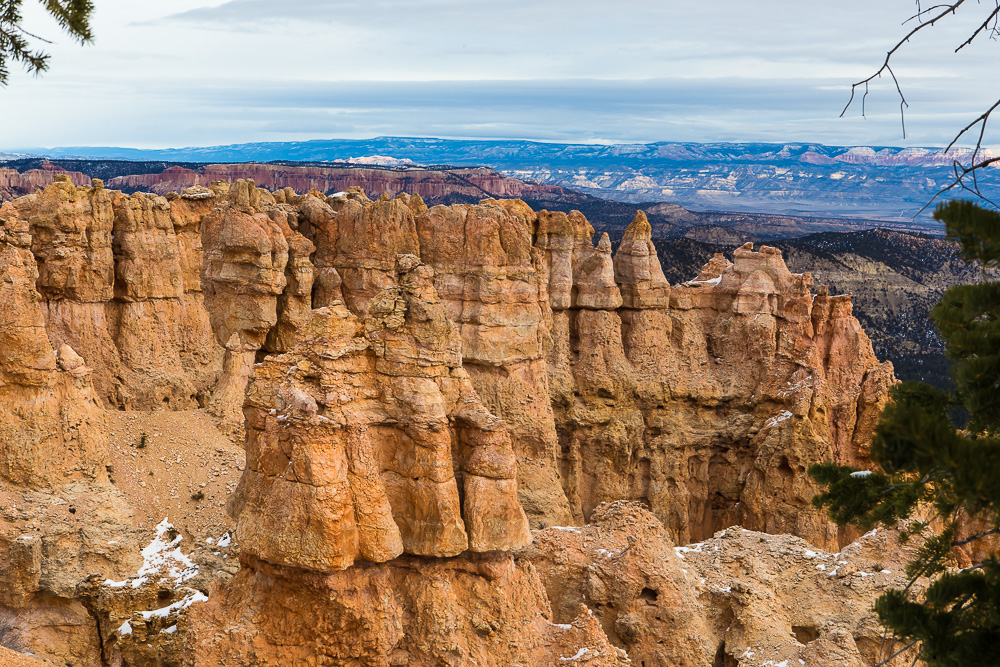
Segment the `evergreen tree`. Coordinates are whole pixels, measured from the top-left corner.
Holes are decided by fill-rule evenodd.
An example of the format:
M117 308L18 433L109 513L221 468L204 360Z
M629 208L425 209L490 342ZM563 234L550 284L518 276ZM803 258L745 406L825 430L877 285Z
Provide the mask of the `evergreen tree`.
M27 31L23 26L22 6L24 0L0 0L0 85L5 85L9 77L11 63L21 63L29 73L38 74L48 69L49 55L35 46L34 42L46 42L48 41ZM39 0L46 10L56 21L61 28L74 39L84 44L93 40L89 21L94 7L91 0Z
M919 646L920 658L933 667L1000 665L1000 559L988 541L1000 532L1000 282L985 280L981 283L950 287L932 313L953 364L954 391L948 394L921 383L902 383L893 389L890 403L882 414L872 446L872 460L881 470L870 472L828 463L813 465L808 473L828 490L813 499L814 506L827 508L831 518L839 524L856 523L866 530L877 523L894 527L901 521L909 522L902 539L919 532L928 537L906 569L911 582L902 590L892 590L879 597L874 608L882 624L907 646ZM965 260L979 262L985 270L1000 267L1000 214L967 201L953 201L938 207L934 216L945 224L949 237L960 242ZM990 554L984 561L961 570L954 567L953 548L975 543ZM931 578L925 595L918 599L910 589L920 577ZM959 526L978 526L976 534L966 535ZM912 520L918 510L928 513L923 521ZM967 420L963 429L956 426L957 416Z

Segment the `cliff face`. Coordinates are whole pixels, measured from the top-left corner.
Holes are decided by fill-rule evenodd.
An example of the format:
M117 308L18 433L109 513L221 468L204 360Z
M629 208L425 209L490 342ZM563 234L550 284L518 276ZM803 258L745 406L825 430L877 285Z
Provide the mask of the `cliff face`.
M212 164L194 169L178 166L169 167L160 173L127 175L110 179L107 186L130 191L141 190L163 195L196 185L207 186L216 181L252 180L259 186L273 191L288 188L298 192L317 191L323 193L346 191L353 187L362 187L371 192L387 193L391 198L403 193L420 193L424 198L436 200L476 200L483 197L526 197L555 200L565 196L579 197L578 193L568 193L559 186L539 185L504 176L489 168L454 168L445 170L412 168L402 169L368 169L357 167L331 167L243 163L239 164Z
M53 346L68 344L93 367L95 391L108 405L134 409L197 407L199 398L214 382L222 361L210 331L198 274L202 261L198 225L211 206L208 202L180 200L171 205L166 199L140 194L128 197L107 189L97 180L92 188L75 186L65 175L57 175L57 180L39 193L16 200L10 207L10 223L22 226L31 239L31 251L38 275L34 282L40 297L46 331Z
M801 535L818 545L835 547L839 540L836 530L808 506L815 489L804 473L810 463L824 459L864 465L869 438L892 377L891 365L878 364L867 338L851 314L850 298L811 293L810 275L789 273L777 250L766 247L755 253L749 245L735 251L733 263L718 255L703 268L697 279L668 289L659 274L634 270L656 254L636 254L636 247L651 248L647 226L640 217L629 230L616 258L618 279L630 301L618 311L581 305L556 314L556 329L566 332L552 349L553 401L563 449L560 459L571 504L578 515L586 516L597 503L616 498L644 499L679 542L702 539L729 525ZM635 275L651 275L654 279L635 282Z
M30 169L23 172L8 168L0 167L0 201L14 199L33 192L39 188L43 188L54 182L57 176L67 176L74 184L83 186L92 182L90 177L80 172L68 171L54 165L46 160L41 163L38 168Z
M9 303L0 331L12 346L1 346L0 387L13 405L28 402L38 414L11 409L0 431L0 473L16 488L64 489L78 478L111 499L102 467L103 407L178 409L203 404L234 432L245 433L246 469L230 503L242 565L233 582L210 591L208 603L163 612L186 614L170 654L189 664L271 664L280 659L356 661L360 664L552 664L587 648L596 664L624 664L623 637L598 611L558 604L567 627L554 625L542 580L530 564L512 554L530 542L528 528L585 523L605 500L642 500L674 544L703 539L732 524L769 532L791 532L829 549L847 541L808 502L815 490L804 473L810 463L828 459L866 465L868 440L892 379L892 365L879 363L851 311L850 297L813 293L811 276L789 272L777 250L747 246L708 262L694 281L671 287L663 275L645 215L637 215L614 255L606 233L594 244L594 229L581 213L536 212L517 199L428 208L419 195L371 200L356 188L332 197L266 191L247 181L190 188L169 198L79 187L64 179L0 209L0 249ZM117 629L135 596L152 599L152 582L130 587L94 579L87 595L106 652L148 657L137 638L160 634L159 619L133 635ZM14 527L8 531L26 566L2 570L22 596L0 604L19 607L32 596L36 557ZM120 576L124 558L103 550L103 568ZM694 642L685 655L711 653L714 639ZM63 466L45 467L42 456L58 457ZM103 523L124 531L123 516Z
M358 317L370 317L373 300L385 289L395 287L397 255L418 254L427 266L444 314L457 328L463 366L486 408L506 422L518 461L521 503L536 524L586 519L595 505L614 498L645 499L678 541L702 538L734 522L756 529L799 534L822 546L836 546L842 538L807 502L815 490L804 473L810 462L830 459L864 465L871 431L892 380L891 366L879 363L851 311L850 297L813 294L810 275L790 273L776 249L741 247L731 262L717 255L694 281L671 288L663 277L645 216L637 216L614 258L606 235L594 247L592 226L581 214L537 213L517 201L426 208L418 197L371 201L358 191L326 200L282 192L272 206L296 209L298 231L315 245L316 284L312 307L342 303Z
M851 294L854 314L870 338L878 358L891 361L900 380L923 381L944 388L949 384L948 362L935 326L928 313L949 286L981 280L981 268L963 262L959 245L946 239L880 229L846 233L819 233L773 244L781 250L789 268L794 271L809 271L838 292ZM737 239L739 235L727 229L706 227L681 239L655 239L665 270L673 281L686 280L715 253L727 252L749 238Z
M35 287L43 278L32 252L33 236L18 206L7 203L0 207L0 354L0 584L0 611L16 609L19 622L31 627L34 642L52 647L48 653L75 665L97 665L93 649L98 639L91 617L76 599L75 584L94 571L110 577L135 564L137 547L131 531L131 510L105 474L109 427L92 383L92 370L70 345L56 344L47 336L45 302Z
M813 294L810 274L791 274L775 249L738 248L732 263L717 255L695 280L671 288L664 278L644 215L637 215L614 258L606 235L593 245L593 228L581 213L537 213L516 199L427 208L418 196L372 201L356 190L336 197L265 191L246 182L191 190L170 200L143 194L128 196L99 187L79 188L65 179L7 206L9 221L29 234L45 328L54 348L67 343L94 369L94 388L109 406L182 408L205 404L238 429L245 388L254 362L292 349L313 308L339 305L363 321L385 289L398 289L397 256L410 254L425 262L440 310L450 323L468 378L487 410L505 422L518 462L521 504L536 524L585 520L598 503L617 498L646 500L679 542L703 537L733 523L776 532L794 532L827 547L837 542L836 532L807 505L814 490L803 473L810 462L827 459L864 464L870 432L891 380L891 367L879 363L851 311L850 298Z

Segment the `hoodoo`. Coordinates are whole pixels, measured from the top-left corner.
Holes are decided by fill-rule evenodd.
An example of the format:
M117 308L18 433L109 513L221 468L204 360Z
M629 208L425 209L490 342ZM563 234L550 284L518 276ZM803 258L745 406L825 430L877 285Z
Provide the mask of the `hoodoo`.
M317 192L266 191L243 179L163 197L75 185L67 176L0 209L0 606L21 614L22 635L33 651L74 665L547 665L587 659L589 665L705 664L765 645L770 659L846 660L869 665L870 617L865 605L890 582L886 574L857 593L831 583L869 565L866 543L842 551L861 565L831 574L840 552L856 535L842 533L809 504L816 489L804 472L811 463L832 460L866 466L874 423L894 380L852 314L850 296L830 296L809 274L791 274L775 249L741 246L730 260L719 255L693 281L671 286L664 277L644 214L638 214L616 249L582 214L533 210L518 199L428 208L418 195L369 199L359 188L327 198ZM139 557L129 507L106 473L107 410L207 410L246 448L246 466L228 504L239 568L212 570L225 555L187 557L164 523L156 540L171 558ZM787 617L800 633L763 628L761 599L817 591L817 604ZM793 561L799 584L778 584L772 574ZM691 559L671 547L706 540ZM839 595L855 601L831 612ZM731 563L753 558L746 573Z

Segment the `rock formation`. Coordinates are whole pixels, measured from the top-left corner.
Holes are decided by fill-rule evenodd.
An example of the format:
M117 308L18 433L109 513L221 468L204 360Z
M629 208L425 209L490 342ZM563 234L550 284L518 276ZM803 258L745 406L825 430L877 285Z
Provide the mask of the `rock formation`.
M668 666L736 665L750 667L786 664L872 666L888 655L883 646L883 631L871 608L876 598L890 588L904 587L908 580L900 565L912 557L915 546L902 550L893 531L872 531L839 553L827 553L798 538L785 535L774 536L733 526L696 545L674 546L659 520L636 504L618 501L599 506L592 515L593 524L580 528L551 528L536 532L533 546L523 554L534 564L546 587L556 624L575 616L581 603L593 611L613 645L626 649L633 665Z
M424 559L406 555L384 564L362 564L331 574L302 573L259 562L245 561L231 587L193 610L189 622L187 664L207 667L216 665L351 664L379 667L394 665L480 665L496 667L507 665L560 665L580 661L595 667L622 667L631 664L623 650L610 644L593 614L584 607L569 623L552 624L545 592L532 565L506 554L488 554L476 557L452 559Z
M80 172L68 172L64 169L53 164L47 160L43 160L37 167L23 172L0 166L0 201L12 200L33 192L37 189L46 187L56 180L56 176L67 176L75 185L84 186L91 182L91 178Z
M0 352L0 586L0 612L14 614L26 645L34 651L80 666L93 665L96 632L92 620L75 596L76 583L92 571L112 576L129 567L136 558L129 509L116 489L109 484L104 465L107 445L107 422L91 381L92 371L69 345L62 344L56 350L46 332L45 305L35 285L40 282L68 284L52 269L43 277L32 254L33 235L17 207L8 203L0 207Z
M704 538L729 525L800 535L823 547L836 547L846 539L808 504L816 489L804 473L809 464L823 459L865 465L868 441L892 379L891 365L878 363L866 336L850 313L850 298L811 294L812 277L788 272L778 252L765 246L755 253L749 245L736 250L733 263L717 255L695 280L669 289L661 278L645 219L640 214L627 232L616 258L616 275L628 300L618 312L593 301L574 304L554 316L554 344L549 356L556 421L561 437L564 484L576 515L586 517L598 503L619 498L644 499L679 543Z
M368 316L362 320L338 302L316 311L300 334L300 343L289 353L267 357L254 371L247 394L247 468L229 509L238 520L237 534L246 553L274 564L324 572L346 569L358 558L383 563L404 553L445 558L465 552L511 551L529 542L526 519L516 497L516 463L504 423L489 413L477 396L462 366L461 343L431 284L432 272L413 255L400 255L396 268L398 287L386 289L368 303Z
M5 505L0 520L2 606L35 612L31 627L39 639L57 618L86 628L52 655L83 655L88 642L137 665L151 660L159 645L179 664L273 664L279 659L357 664L625 664L624 647L649 664L699 664L768 643L768 659L807 655L762 627L720 639L726 611L701 610L705 593L679 575L669 545L709 539L728 526L797 535L833 551L850 540L808 504L815 490L804 471L821 459L866 466L868 441L892 379L892 365L879 363L851 311L850 297L812 291L812 277L789 272L777 250L747 246L709 261L694 280L671 287L663 276L646 218L637 214L616 252L581 213L536 212L517 199L428 208L419 195L371 200L357 188L334 196L263 190L248 180L191 188L169 198L76 186L63 176L42 191L0 207L0 297L13 306L0 312L0 407L0 467ZM247 469L228 507L236 522L241 567L233 581L205 583L174 632L151 624L130 639L111 628L135 601L152 604L156 584L151 578L133 588L109 583L134 566L135 549L112 535L128 534L129 512L105 474L103 409L181 409L202 405L245 438ZM607 538L609 551L632 544L620 533L640 526L651 569L612 589L616 570L579 551ZM550 537L583 534L587 544L563 546L587 571L584 599L548 571ZM818 630L817 656L854 656L845 637ZM655 580L670 611L648 619L641 580ZM543 544L515 557L530 542L529 528L587 523L598 528L545 530ZM663 649L650 637L690 620L692 632ZM602 502L640 500L652 514L611 508ZM85 626L81 595L97 624ZM99 571L78 593L74 583Z
M399 169L376 169L353 166L300 166L256 163L238 164L211 164L192 169L174 165L160 173L132 174L113 178L108 181L109 187L130 191L141 190L164 195L198 185L206 187L217 181L252 180L261 187L274 191L288 188L301 193L315 190L321 193L345 192L352 188L363 188L369 192L386 193L392 198L404 193L419 193L430 200L473 201L486 197L519 197L551 200L583 198L577 193L560 187L527 182L507 177L489 168L468 168L434 169L407 167ZM0 189L3 182L0 175Z
M94 370L94 386L106 404L133 409L198 407L200 398L216 380L222 358L211 336L197 272L201 265L201 245L191 226L210 210L210 201L175 198L173 205L163 198L140 194L128 197L106 189L96 180L91 188L75 186L65 175L56 175L56 181L41 191L9 204L10 224L18 224L30 236L33 259L38 275L35 284L41 297L45 326L53 347L68 343Z

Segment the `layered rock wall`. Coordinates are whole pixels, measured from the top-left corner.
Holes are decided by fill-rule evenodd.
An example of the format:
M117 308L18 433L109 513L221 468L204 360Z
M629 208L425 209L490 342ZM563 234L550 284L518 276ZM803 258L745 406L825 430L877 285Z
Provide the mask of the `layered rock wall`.
M56 181L39 192L10 203L10 216L31 236L31 251L38 275L34 282L41 300L46 331L53 347L68 343L94 370L94 386L103 402L122 409L194 408L214 383L221 365L221 353L211 335L197 272L201 265L201 245L196 226L211 207L207 201L175 199L173 205L163 198L140 194L128 197L106 189L96 179L92 187L75 186L66 176L56 176Z
M337 304L364 321L376 296L397 286L396 256L415 255L433 270L431 281L460 344L464 371L487 409L505 422L518 463L519 500L535 525L584 521L597 503L618 498L645 500L678 541L701 538L733 523L776 532L794 532L827 547L843 539L807 502L815 490L803 472L811 462L828 459L864 464L871 430L892 378L890 366L879 364L851 312L850 297L813 293L810 275L789 273L777 250L740 248L731 262L719 255L693 281L670 288L657 259L648 222L639 213L614 254L606 235L593 244L594 229L582 214L535 212L516 199L427 208L418 195L370 200L357 188L333 197L282 190L272 194L246 181L190 189L170 199L75 186L64 178L39 193L17 200L8 208L30 235L46 329L54 347L68 343L94 370L94 385L105 403L119 407L188 407L206 403L236 431L241 427L244 391L254 362L292 349L312 310Z
M628 230L613 264L623 307L614 309L617 295L604 296L602 277L610 260L599 251L576 270L585 277L565 310L554 310L554 343L549 359L565 489L577 516L586 516L600 502L621 498L644 500L680 543L703 538L729 525L801 535L822 546L835 547L846 538L808 505L816 490L804 472L812 462L827 460L864 465L873 426L893 379L891 365L877 362L867 338L850 313L850 297L811 293L812 277L789 273L778 251L763 246L757 253L748 245L736 250L733 263L718 255L690 282L670 288L664 280L651 243L649 225L640 214Z
M14 407L0 414L0 475L19 490L35 488L71 503L73 483L114 504L104 480L102 407L175 409L204 404L235 432L244 431L248 465L228 508L236 520L242 568L235 582L192 620L191 642L207 642L206 659L269 665L276 644L298 654L377 665L557 660L551 649L576 632L606 665L624 659L611 645L630 632L583 612L567 632L553 630L535 571L510 555L530 542L529 528L584 523L604 501L626 499L644 502L675 544L706 538L729 525L802 536L821 547L834 548L848 540L808 504L815 490L804 470L822 459L865 466L872 429L893 378L891 365L879 363L851 311L850 298L813 290L810 274L791 274L776 249L747 246L711 260L694 280L671 287L664 278L644 215L637 215L616 253L581 213L536 212L516 199L428 208L418 195L372 200L356 189L333 196L264 191L249 180L192 188L170 198L81 187L62 177L42 191L0 208L0 265L7 304L0 329L0 398ZM46 580L45 552L23 534L32 517L8 511L0 547L23 566L2 571L15 596L0 603L18 608L43 595L68 596L65 581ZM282 615L272 618L275 590L289 593L288 615L309 613L323 623L289 635ZM104 571L121 567L120 552L61 541ZM389 625L371 636L349 636L349 629L371 625L376 616ZM695 642L680 652L689 657L713 652L711 643ZM102 524L126 532L127 516L111 512ZM239 629L237 639L216 636L222 626Z
M92 370L70 345L54 343L46 333L46 304L35 285L67 284L72 282L49 264L44 275L31 252L34 240L30 226L17 206L7 203L0 210L0 448L0 614L13 618L29 649L72 665L100 665L93 650L98 637L91 617L75 597L76 583L94 571L111 577L129 568L137 558L130 509L119 492L110 484L106 472L108 429L105 414L92 383Z

